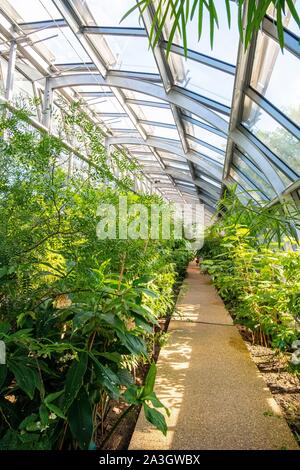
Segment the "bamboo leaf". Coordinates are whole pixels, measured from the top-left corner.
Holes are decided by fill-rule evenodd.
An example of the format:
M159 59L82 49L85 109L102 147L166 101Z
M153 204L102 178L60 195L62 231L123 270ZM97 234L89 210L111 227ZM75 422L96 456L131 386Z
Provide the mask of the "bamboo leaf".
M228 23L230 29L231 23L231 14L230 1L232 0L225 0L226 8Z
M277 9L277 13L276 17L277 21L277 29L278 39L281 49L283 49L284 45L284 34L282 20L282 12L280 6L278 5Z

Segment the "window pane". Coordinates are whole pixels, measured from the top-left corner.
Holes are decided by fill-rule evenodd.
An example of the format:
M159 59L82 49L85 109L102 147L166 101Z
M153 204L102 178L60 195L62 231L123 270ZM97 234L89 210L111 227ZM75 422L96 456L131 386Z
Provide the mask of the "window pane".
M155 60L149 46L148 39L143 37L117 36L103 36L111 50L116 60L115 64L111 67L112 69L148 73L158 73L158 71Z
M89 25L94 24L101 26L108 26L133 27L139 27L139 14L138 9L133 11L129 16L120 23L121 19L129 9L133 7L134 3L130 0L87 0L86 2L89 9L95 20L95 23L91 23L89 20ZM73 0L73 3L78 3L76 2Z
M286 14L283 18L283 26L295 34L299 37L300 35L299 26L291 15L289 9L286 4L285 6ZM268 10L267 13L268 15L276 20L276 9L271 5ZM292 0L299 15L299 4L300 4L299 0Z
M138 118L138 119L142 120L146 120L160 122L170 124L175 124L174 120L173 115L170 109L152 107L148 106L143 106L131 104L130 106Z
M230 176L237 182L246 190L248 195L252 197L255 201L260 202L267 199L265 195L258 189L254 189L244 176L236 172L234 168L231 168L230 172Z
M199 143L197 143L189 139L188 138L188 142L189 146L191 149L203 154L212 159L221 162L219 163L223 163L224 161L224 157L216 152L208 148L207 148Z
M200 178L207 182L212 184L213 185L217 188L221 188L221 183L217 183L217 182L204 175L200 175Z
M30 6L28 1L20 0L13 0L11 3L13 7L25 22L37 21L46 20L50 20L53 18L58 19L62 17L58 10L55 6L52 0L30 0Z
M222 150L226 150L226 139L223 138L211 132L196 125L191 125L193 124L186 123L185 126L186 132L191 135L216 147Z
M292 54L286 50L282 53L277 43L263 33L259 33L257 47L257 52L262 50L262 53L256 53L254 63L251 82L251 86L264 96L292 120L300 126L300 88L299 84L300 68L300 61Z
M175 129L171 129L154 126L151 126L143 124L143 128L144 128L148 136L154 136L168 139L179 140L179 136L177 130Z
M176 63L176 67L174 70L174 76L175 84L185 87L189 90L225 105L230 106L231 104L232 93L233 89L234 77L228 74L190 59L182 59L183 71L178 69L177 60ZM170 53L171 58L175 58L179 56L174 53Z
M168 164L172 162L184 162L186 161L185 158L179 156L171 153L161 151L157 152L159 153L160 157L164 160L166 164Z
M67 63L90 62L89 56L82 47L74 33L68 27L60 28L54 27L56 28L47 28L31 35L33 41L38 41L43 40L40 44L47 48L52 53L55 63Z
M193 20L187 24L187 40L188 48L223 61L235 64L237 55L238 43L239 36L238 32L237 13L237 6L231 1L231 27L229 30L225 4L224 0L214 0L218 14L219 26L220 27L215 29L213 49L211 48L210 41L210 27L209 16L204 5L203 25L202 28L202 33L199 43L198 40L198 8L197 6ZM177 34L173 41L174 43L183 46L181 37ZM168 36L166 33L166 40Z
M260 140L285 163L298 173L300 173L300 144L298 140L284 128L273 118L247 97L246 96L244 104L243 124Z
M277 196L275 192L271 185L266 178L265 178L257 171L242 158L241 158L236 154L234 154L233 162L240 171L246 175L255 185L259 188L270 198Z
M181 163L172 162L168 162L167 166L171 168L181 169L185 171L189 171L189 166L187 164Z

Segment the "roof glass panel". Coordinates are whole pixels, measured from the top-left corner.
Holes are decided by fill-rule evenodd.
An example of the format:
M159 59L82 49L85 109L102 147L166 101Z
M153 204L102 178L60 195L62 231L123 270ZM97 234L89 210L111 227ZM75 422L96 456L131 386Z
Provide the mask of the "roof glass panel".
M164 101L153 96L148 95L144 93L136 92L134 92L130 90L124 90L124 95L129 99L135 99L143 101L154 102L161 103L165 103Z
M240 171L246 175L250 180L270 198L272 198L276 196L275 190L267 180L262 175L259 171L254 165L249 164L245 158L241 157L235 153L234 155L233 162Z
M165 152L161 151L158 152L158 153L162 159L166 160L167 161L177 161L182 162L186 161L185 158L179 156L172 153Z
M61 18L61 15L59 11L55 6L52 0L30 0L30 8L27 1L21 0L13 0L11 3L13 7L17 12L20 17L26 22L48 20Z
M192 21L187 24L187 41L189 49L193 50L229 63L235 64L237 55L238 43L239 36L237 18L237 5L231 5L231 27L229 30L226 12L226 8L224 0L214 0L218 14L219 28L216 28L213 48L211 48L210 39L210 26L209 16L205 7L204 9L202 33L200 41L198 41L198 6ZM182 39L177 35L176 35L173 42L178 45L182 46Z
M53 56L55 61L59 63L85 62L90 61L90 57L85 51L74 34L69 27L60 28L54 27L56 28L47 28L31 35L34 41L38 41L42 40L41 44L47 47Z
M206 97L225 105L230 106L232 97L234 78L233 76L208 66L202 64L191 59L183 59L185 73L184 76L175 73L174 76L175 84L182 86L198 94ZM177 54L170 52L170 57L177 56ZM222 83L222 87L220 87L220 83Z
M300 70L300 61L295 56L285 49L283 54L278 44L273 40L260 32L258 38L258 48L264 42L263 54L256 53L255 57L251 82L251 86L264 96L292 120L300 126L300 88L299 84ZM284 83L288 83L288 86L283 86Z
M188 187L196 191L195 186L194 188L194 184L184 180L185 179L180 179L176 178L175 181L181 185L184 186Z
M138 27L140 26L138 9L134 11L120 23L121 19L128 10L134 5L132 0L101 0L101 9L99 0L87 0L81 2L85 4L85 7L88 7L95 20L95 24L101 26L109 26L134 27Z
M98 100L96 103L92 103L90 106L93 111L97 113L124 113L124 111L122 107L118 101L117 98L113 97L109 97Z
M206 142L220 149L225 150L226 148L226 143L227 143L226 139L219 136L196 125L194 125L194 126L189 123L185 123L184 125L187 133L196 137L196 138Z
M176 129L164 128L156 126L151 126L143 124L143 128L144 128L148 136L152 136L161 137L166 139L179 140L179 136L177 131Z
M247 97L245 97L243 120L243 124L261 141L285 163L295 171L300 174L300 142L273 118Z
M33 86L31 81L30 81L23 75L17 71L15 71L14 78L13 96L16 97L28 98L30 99L34 98Z
M129 118L115 118L117 119L106 120L104 121L111 129L118 130L118 129L123 130L130 130L135 129L134 125L132 123Z
M243 189L247 191L248 195L252 197L255 201L260 202L267 199L265 195L257 188L252 186L251 182L250 182L245 178L243 174L241 174L238 172L233 168L230 169L230 174L243 188Z
M291 16L290 11L287 5L285 5L285 8L286 14L283 18L283 23L284 27L299 37L300 36L300 32L299 27L293 17ZM268 15L273 18L276 19L276 11L272 5L271 5L268 10ZM299 6L300 4L299 0L294 0L293 2L297 11L298 11L299 14Z
M171 168L181 169L187 171L189 170L189 166L187 164L176 162L168 162L168 165L167 166Z
M189 146L191 149L196 151L210 158L219 162L223 163L225 157L212 150L208 148L197 142L190 140L192 139L187 139L188 141Z
M217 188L221 188L221 183L218 183L214 180L204 175L200 175L200 178L209 183Z
M158 73L158 71L155 60L151 51L149 48L149 43L148 38L141 37L121 36L107 36L103 35L112 52L116 60L115 64L110 68L117 70L150 73Z
M175 124L172 112L170 109L152 107L150 106L143 106L132 104L130 104L131 108L140 120L144 120L160 122L167 124Z

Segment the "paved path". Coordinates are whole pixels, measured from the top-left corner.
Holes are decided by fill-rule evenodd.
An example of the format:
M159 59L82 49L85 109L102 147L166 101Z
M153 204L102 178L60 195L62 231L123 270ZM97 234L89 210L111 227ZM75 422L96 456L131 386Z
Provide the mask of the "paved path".
M201 274L195 264L191 263L187 271L187 276L177 303L178 314L172 318L169 328L170 338L168 344L161 351L158 362L158 375L156 383L156 392L159 398L171 411L171 416L167 420L169 429L166 437L145 421L141 412L129 449L187 449L191 450L208 449L299 449L275 401L272 397L250 356L244 343L225 308L222 301L211 284L209 277Z

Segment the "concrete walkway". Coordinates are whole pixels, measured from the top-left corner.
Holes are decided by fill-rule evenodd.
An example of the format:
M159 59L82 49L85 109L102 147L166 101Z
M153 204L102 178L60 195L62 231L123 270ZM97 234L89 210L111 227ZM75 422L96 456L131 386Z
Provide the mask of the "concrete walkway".
M250 356L245 345L208 276L201 274L196 264L190 263L187 272L187 276L177 303L177 313L170 323L169 330L170 338L168 344L161 351L158 362L158 373L155 390L160 400L169 408L171 415L167 420L169 429L166 438L150 424L146 422L141 411L129 448L146 450L155 449L186 449L190 450L213 449L299 449L277 405Z

